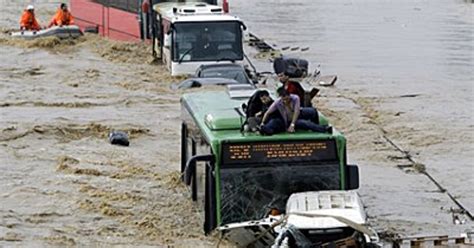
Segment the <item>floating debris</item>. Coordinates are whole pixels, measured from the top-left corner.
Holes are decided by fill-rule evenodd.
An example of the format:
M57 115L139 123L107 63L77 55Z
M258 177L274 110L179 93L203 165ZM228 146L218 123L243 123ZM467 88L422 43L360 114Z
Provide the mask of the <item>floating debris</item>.
M110 143L114 145L129 146L129 140L128 136L125 132L119 131L112 131L109 135L109 139Z

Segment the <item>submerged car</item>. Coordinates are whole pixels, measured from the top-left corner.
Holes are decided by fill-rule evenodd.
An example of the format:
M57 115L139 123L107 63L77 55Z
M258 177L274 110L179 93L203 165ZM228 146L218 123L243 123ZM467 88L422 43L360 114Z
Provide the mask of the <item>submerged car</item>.
M195 74L195 77L200 78L224 78L233 79L237 81L242 84L250 84L252 85L257 83L257 81L251 79L249 71L246 70L245 67L239 64L231 63L223 63L225 64L220 64L202 65L198 68Z
M239 64L227 63L223 64L201 65L197 70L194 77L185 80L177 84L171 86L172 89L184 89L195 88L204 86L217 85L225 86L230 85L240 85L247 87L255 88L255 82L250 79L249 74L243 66Z
M288 198L284 214L278 214L279 210L273 215L273 211L269 211L269 216L263 219L225 225L219 228L227 239L238 247L270 247L274 248L293 247L380 247L380 240L378 235L368 224L363 205L356 191L332 190L330 191L317 191L294 193Z
M189 78L179 83L171 85L171 89L177 90L178 89L183 89L196 88L204 86L210 86L214 85L219 86L236 85L240 85L241 83L233 79L223 78Z

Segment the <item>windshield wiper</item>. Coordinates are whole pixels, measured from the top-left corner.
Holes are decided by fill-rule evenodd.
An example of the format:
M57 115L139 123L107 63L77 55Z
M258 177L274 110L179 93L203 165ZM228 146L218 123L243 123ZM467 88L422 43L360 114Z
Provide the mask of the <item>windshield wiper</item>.
M194 49L194 47L193 47L189 49L184 52L181 56L178 61L178 62L180 65L186 55Z

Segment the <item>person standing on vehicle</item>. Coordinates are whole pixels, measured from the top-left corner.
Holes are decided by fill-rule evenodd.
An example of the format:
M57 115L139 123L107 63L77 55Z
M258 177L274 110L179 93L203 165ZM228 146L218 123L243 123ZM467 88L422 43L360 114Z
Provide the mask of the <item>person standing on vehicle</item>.
M277 90L277 92L280 98L275 101L264 114L260 128L260 132L265 135L270 135L286 131L292 133L297 129L306 130L310 130L316 132L332 132L332 127L319 125L318 116L316 108L310 107L300 108L300 100L298 96L294 94L290 94L283 86ZM276 111L279 112L282 118L271 118L269 121L269 116Z
M35 16L34 7L33 5L28 5L26 9L24 11L21 17L20 22L20 29L23 30L30 30L37 31L41 29L41 27Z
M57 26L72 25L74 24L74 20L72 15L68 9L66 4L65 3L61 3L59 8L56 13L53 17L48 27Z

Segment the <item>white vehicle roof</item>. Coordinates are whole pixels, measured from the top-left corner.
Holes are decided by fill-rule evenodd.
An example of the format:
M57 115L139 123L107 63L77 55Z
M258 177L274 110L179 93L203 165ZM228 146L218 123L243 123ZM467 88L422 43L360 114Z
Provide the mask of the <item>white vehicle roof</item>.
M222 8L218 6L205 3L201 2L186 2L182 3L170 2L165 2L167 3L154 4L153 9L161 14L163 18L170 20L172 23L179 22L194 22L217 21L241 21L238 17L223 13ZM173 10L175 7L177 10L175 13Z
M308 192L292 194L287 202L286 213L288 216L288 223L291 224L300 229L314 229L346 227L347 225L331 217L322 217L317 215L322 215L340 217L347 219L358 224L366 224L366 217L361 200L355 191L319 191L317 192ZM297 215L297 213L303 213L305 216ZM307 216L308 215L314 215L314 217Z

